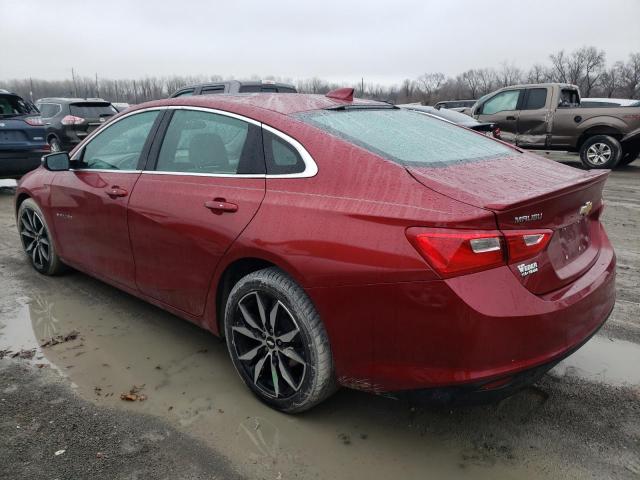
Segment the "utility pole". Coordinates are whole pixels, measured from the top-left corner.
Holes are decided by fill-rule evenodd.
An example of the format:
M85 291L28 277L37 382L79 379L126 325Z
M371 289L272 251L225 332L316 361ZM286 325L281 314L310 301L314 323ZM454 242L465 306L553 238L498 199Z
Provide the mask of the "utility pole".
M362 76L361 79L361 96L364 97L364 80Z
M75 97L78 97L78 94L76 81L74 68L72 67L71 71L74 88Z
M30 99L32 103L33 101L33 82L32 77L29 78L30 82Z
M95 75L95 79L96 97L100 98L99 90L98 75L96 71Z

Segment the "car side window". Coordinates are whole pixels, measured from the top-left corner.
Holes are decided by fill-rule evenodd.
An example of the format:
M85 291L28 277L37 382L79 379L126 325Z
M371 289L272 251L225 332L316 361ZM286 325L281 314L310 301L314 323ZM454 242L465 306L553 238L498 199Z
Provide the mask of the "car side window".
M535 88L527 90L527 98L525 104L522 108L524 110L535 110L544 108L546 103L547 95L547 88Z
M201 93L201 95L219 94L223 94L224 92L224 86L220 85L222 86L206 87L202 88Z
M522 90L507 90L496 95L485 102L482 108L482 114L491 115L503 111L512 111L517 109L518 100Z
M175 94L173 98L183 97L188 96L193 96L194 94L194 90L192 89L188 89L190 90L185 90Z
M40 111L42 118L52 118L61 111L61 107L59 104L49 103L42 103L37 105L37 107Z
M189 110L177 110L173 115L162 142L156 166L157 171L204 174L263 174L265 171L259 127L239 119L209 112Z
M267 174L280 174L278 175L299 173L304 171L306 166L298 151L290 144L284 140L269 131L263 130L264 147L265 155L265 159L267 170Z
M107 127L99 133L84 146L79 163L73 168L88 169L135 170L138 168L138 163L148 136L160 111L148 111L131 115Z

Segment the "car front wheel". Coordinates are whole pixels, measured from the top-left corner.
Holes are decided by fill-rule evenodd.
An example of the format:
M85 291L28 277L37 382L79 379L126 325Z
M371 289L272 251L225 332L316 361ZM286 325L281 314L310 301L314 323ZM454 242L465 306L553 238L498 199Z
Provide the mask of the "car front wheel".
M227 300L225 312L225 332L228 349L234 365L242 379L258 398L267 404L281 411L292 413L304 411L323 401L335 391L334 368L328 337L314 305L301 287L289 276L277 268L268 268L250 274L242 278L232 289Z
M29 198L23 201L19 207L17 219L18 223L18 229L25 254L26 254L35 270L46 275L55 275L64 271L64 265L57 255L50 231L42 211L33 199Z
M606 135L596 135L587 139L580 148L580 157L583 164L589 169L614 169L619 162L622 156L622 149L620 143L613 137Z

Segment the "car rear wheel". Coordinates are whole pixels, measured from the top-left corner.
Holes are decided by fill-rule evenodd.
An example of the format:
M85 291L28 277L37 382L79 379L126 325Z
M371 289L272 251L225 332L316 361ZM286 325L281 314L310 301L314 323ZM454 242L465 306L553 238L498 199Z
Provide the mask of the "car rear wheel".
M580 157L583 164L590 169L613 169L619 162L622 155L622 149L620 143L613 137L606 135L597 135L587 139L583 144L580 150Z
M258 398L267 404L283 412L294 413L304 411L323 401L335 391L334 368L327 334L315 308L303 289L289 276L277 268L268 268L250 274L242 278L232 289L227 300L225 312L225 330L227 346L234 365L242 379Z
M34 200L29 198L23 201L18 210L18 229L24 250L35 270L46 275L55 275L61 273L64 269L64 265L57 254L51 237L50 230L47 225L41 210Z
M62 151L62 147L58 139L54 137L52 137L48 142L52 153L53 152L58 152Z
M625 166L630 164L636 160L640 155L640 151L636 151L634 152L629 152L625 154L622 158L619 163L619 166Z

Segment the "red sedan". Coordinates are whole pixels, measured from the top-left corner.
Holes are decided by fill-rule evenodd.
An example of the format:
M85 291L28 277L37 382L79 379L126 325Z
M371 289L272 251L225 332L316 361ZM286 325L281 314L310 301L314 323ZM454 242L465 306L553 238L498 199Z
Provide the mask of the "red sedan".
M259 398L280 411L304 411L326 398L340 385L390 395L409 394L454 402L461 394L501 396L533 380L589 339L607 319L615 303L615 254L599 219L603 210L602 191L608 172L578 170L547 160L453 124L383 103L353 99L348 89L326 95L261 94L185 97L142 104L113 118L70 153L49 154L41 167L22 178L16 194L17 223L25 250L36 271L53 276L68 265L166 309L226 339L231 358L242 379Z

